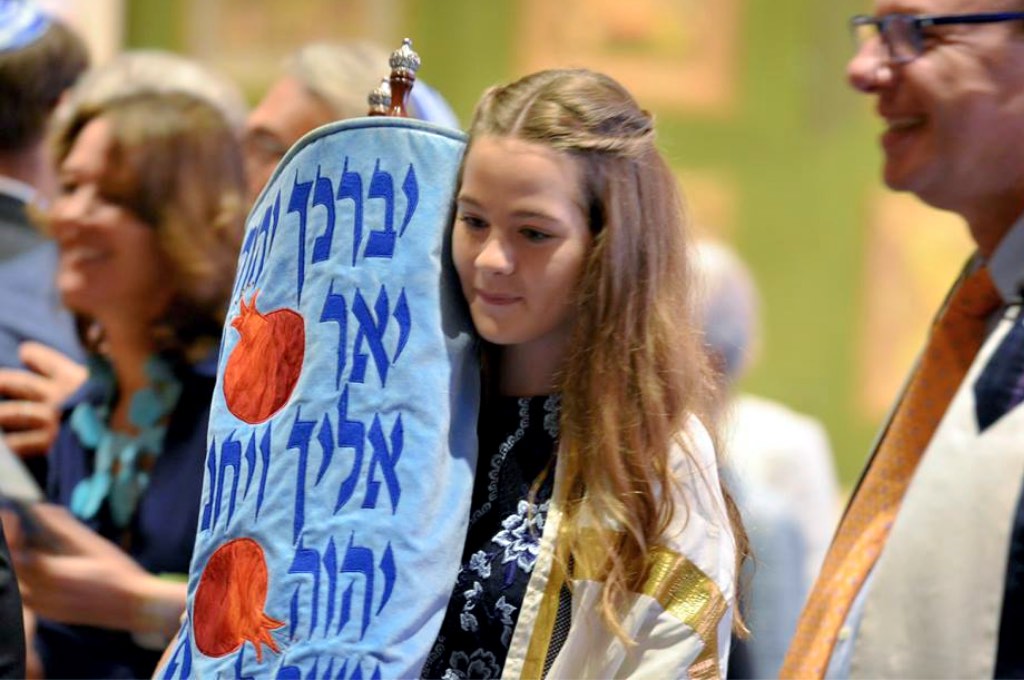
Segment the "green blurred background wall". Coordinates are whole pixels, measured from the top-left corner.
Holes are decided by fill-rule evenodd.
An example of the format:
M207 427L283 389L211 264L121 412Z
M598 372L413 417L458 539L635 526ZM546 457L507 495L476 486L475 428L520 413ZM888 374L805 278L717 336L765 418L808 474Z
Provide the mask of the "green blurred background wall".
M730 6L730 25L701 24L698 47L728 41L728 102L719 106L649 106L657 116L660 146L679 170L694 213L710 231L733 243L752 267L764 299L764 351L742 386L822 419L828 429L843 482L851 485L863 464L876 428L922 337L926 315L962 253L955 244L933 255L923 268L936 282L920 281L922 275L897 271L910 267L899 249L917 238L910 232L893 246L871 242L878 204L899 206L887 211L889 223L935 219L905 202L887 203L878 181L879 156L869 100L853 93L845 83L844 68L851 49L845 20L869 7L859 0L698 0L657 2L640 2L650 13L682 17L676 29L685 32L685 13L721 12L722 2ZM368 33L389 47L410 35L424 62L421 76L445 94L464 123L483 88L521 75L533 52L552 51L551 37L589 30L571 23L580 15L580 2L546 3L564 13L565 26L547 26L539 39L523 42L533 17L552 12L529 0L380 0L340 2L229 0L170 3L153 0L128 0L126 7L126 45L175 49L217 63L240 80L254 102L275 74L277 59L303 39L352 37ZM887 314L873 314L869 307L879 300L900 303ZM872 366L892 374L872 386ZM872 322L875 318L889 319L896 325ZM873 334L875 350L864 348ZM682 79L670 87L688 88Z

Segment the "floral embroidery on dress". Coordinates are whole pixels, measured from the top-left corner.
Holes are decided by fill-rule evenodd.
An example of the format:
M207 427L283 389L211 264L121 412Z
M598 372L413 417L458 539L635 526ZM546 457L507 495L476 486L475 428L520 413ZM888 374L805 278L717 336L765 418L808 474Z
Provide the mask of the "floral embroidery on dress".
M476 617L470 612L463 611L460 615L460 624L463 630L469 632L476 632L479 628L479 623Z
M509 646L513 629L514 622L511 615L516 611L517 607L506 602L505 596L502 596L494 605L500 616L500 620L503 625L503 630L501 638L502 643L505 647Z
M460 615L460 623L462 630L469 632L476 632L479 628L479 623L475 615L471 613L483 593L483 589L479 581L475 581L471 589L462 592L466 600Z
M494 654L482 649L478 649L468 655L463 652L454 652L449 659L449 668L443 677L444 680L465 680L471 678L495 678L500 677L501 669Z
M423 667L423 677L458 679L500 677L507 656L529 580L536 565L554 483L553 468L559 422L560 398L545 395L533 397L500 397L494 401L495 414L484 421L481 432L481 454L463 559L437 640Z
M483 579L489 578L491 573L491 561L501 556L502 564L508 564L504 580L506 587L513 582L516 567L528 576L534 567L539 551L540 538L550 501L535 506L522 499L518 504L517 513L509 516L502 523L503 529L491 541L503 550L491 553L481 550L472 554L468 565L460 569L460 579L469 572L475 573ZM463 631L476 633L479 629L479 621L474 610L485 593L480 581L474 581L470 588L461 592L465 600L460 617L460 625ZM502 595L495 603L493 612L486 611L486 604L482 605L484 615L493 620L499 620L502 626L501 641L505 647L509 646L514 627L513 613L518 609Z
M466 599L468 606L463 609L472 609L473 606L482 594L483 590L480 582L474 582L472 587L464 592L463 595Z
M483 550L475 552L471 557L469 564L469 569L483 579L489 578L491 573L490 556Z
M523 572L531 572L539 552L540 538L544 524L545 517L550 505L550 500L537 507L525 500L519 500L517 513L508 517L502 522L503 530L493 538L494 542L504 548L503 565L514 561Z

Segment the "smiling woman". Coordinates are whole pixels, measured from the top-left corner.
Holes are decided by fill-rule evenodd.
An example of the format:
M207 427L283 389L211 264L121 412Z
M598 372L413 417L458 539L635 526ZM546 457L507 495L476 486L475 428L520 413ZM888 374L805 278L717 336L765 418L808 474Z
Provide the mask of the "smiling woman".
M113 197L106 185L110 171L113 121L99 116L85 125L60 168L61 191L50 212L50 228L60 247L58 287L65 303L69 308L100 323L105 329L152 320L163 313L172 289L168 274L169 266L160 246L156 231Z
M57 143L61 189L45 222L62 249L58 283L66 304L108 335L123 324L150 326L161 349L174 350L193 358L204 355L219 337L226 299L231 288L245 201L236 188L243 175L237 144L226 121L212 106L185 94L139 94L83 109L58 132Z
M46 505L37 515L60 545L56 554L31 546L19 545L15 559L26 605L39 617L33 646L48 677L143 677L151 674L166 638L176 630L185 603L185 586L157 575L187 573L194 542L205 457L205 436L219 339L241 236L244 190L241 153L230 125L213 106L187 95L144 93L81 108L56 134L61 190L43 220L59 245L58 287L66 305L74 312L90 354L88 383L66 404L59 434L50 455L49 500L68 509Z

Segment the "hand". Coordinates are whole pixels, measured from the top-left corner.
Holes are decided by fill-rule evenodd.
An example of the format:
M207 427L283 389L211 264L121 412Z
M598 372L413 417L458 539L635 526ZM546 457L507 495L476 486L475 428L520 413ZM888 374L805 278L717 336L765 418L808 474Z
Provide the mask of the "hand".
M11 550L24 604L40 616L64 623L96 626L144 634L153 633L173 635L185 605L186 587L184 583L167 582L148 573L117 546L94 532L75 518L64 507L48 504L34 504L34 516L60 547L58 552L45 552L25 545L18 530L14 529ZM6 533L9 518L4 516Z
M0 402L0 427L10 448L20 456L46 455L58 431L61 404L82 385L88 374L87 369L59 352L39 343L30 341L21 344L18 355L28 369L0 369L0 396L7 399Z

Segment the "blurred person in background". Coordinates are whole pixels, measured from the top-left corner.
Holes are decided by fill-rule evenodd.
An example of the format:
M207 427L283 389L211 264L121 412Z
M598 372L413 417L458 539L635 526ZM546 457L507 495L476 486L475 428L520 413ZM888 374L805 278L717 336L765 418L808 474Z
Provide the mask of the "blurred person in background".
M45 376L64 368L52 368L51 356L66 356L79 363L83 358L70 313L62 306L53 280L58 257L54 244L34 227L28 213L30 205L44 206L56 191L57 180L45 137L48 123L64 94L87 68L89 59L84 43L72 30L28 1L0 0L0 295L0 399L0 426L10 447L39 455L29 464L38 480L44 477L45 433L33 432L40 422L53 422L53 402L59 398L48 387L21 378L20 368L27 365ZM79 383L84 371L72 363L70 381Z
M761 340L760 301L755 282L747 266L734 251L719 242L704 240L698 243L698 262L704 277L705 294L702 309L705 340L712 352L728 397L729 421L726 428L731 464L739 475L749 483L773 490L789 502L799 523L806 548L801 570L809 584L817 574L838 520L840 494L834 460L827 434L821 423L776 401L738 391L737 386L753 365L759 351Z
M388 52L373 42L355 41L334 43L311 43L298 49L286 58L281 76L274 82L250 114L245 128L244 143L250 203L254 202L287 150L307 132L333 121L365 116L368 110L367 97L390 72ZM419 79L410 95L409 116L454 128L458 128L458 121L443 98Z
M235 268L245 209L242 157L235 132L216 107L186 94L147 92L80 108L56 133L61 189L44 219L60 250L57 284L64 302L74 312L89 355L89 380L64 406L59 434L51 452L47 503L34 508L39 527L34 540L17 521L10 522L12 551L25 603L37 618L33 648L44 675L52 677L142 677L150 675L167 640L175 632L185 603L185 582L163 577L187 574L194 541L204 469L207 420L215 380L216 354Z
M704 287L699 310L702 331L721 384L725 461L751 541L756 563L747 564L746 577L752 580L742 610L752 633L748 640L733 640L741 662L730 663L730 677L762 678L777 675L802 607L832 535L839 510L839 491L832 453L825 430L819 422L774 401L738 391L737 385L752 364L760 343L760 301L751 272L736 253L722 243L706 239L698 242L695 262Z
M184 92L206 100L218 109L239 136L245 123L247 109L240 89L230 80L197 61L167 51L147 49L123 52L107 63L86 72L55 112L54 119L59 127L83 108L99 106L107 101L139 92ZM21 354L28 368L0 370L0 394L8 398L0 404L0 428L7 433L7 443L16 453L27 459L34 475L41 485L45 485L46 474L45 455L49 450L57 433L61 405L85 380L87 373L78 356L61 354L58 348L51 348L38 343L22 343ZM45 286L57 298L51 266ZM57 256L51 245L54 262ZM68 326L73 327L69 315Z
M61 307L52 279L56 264L56 254L52 244L32 226L26 210L30 203L45 204L53 195L57 184L52 161L45 142L46 127L62 97L88 67L88 55L82 40L63 23L41 12L32 3L4 0L0 2L0 288L5 298L0 310L0 366L17 367L21 365L18 355L19 345L26 340L39 341L75 358L81 357L70 315Z
M45 143L46 124L65 91L88 66L88 55L82 40L62 23L45 14L31 3L0 0L0 298L0 367L20 367L19 345L26 341L42 341L77 359L80 354L71 317L61 306L53 281L57 255L53 245L33 228L27 212L29 203L47 201L57 184ZM20 600L4 534L0 527L0 677L15 678L25 675L25 643ZM15 418L30 416L31 404L28 412L0 401L0 413ZM31 366L32 356L23 358ZM13 396L19 396L16 385Z

